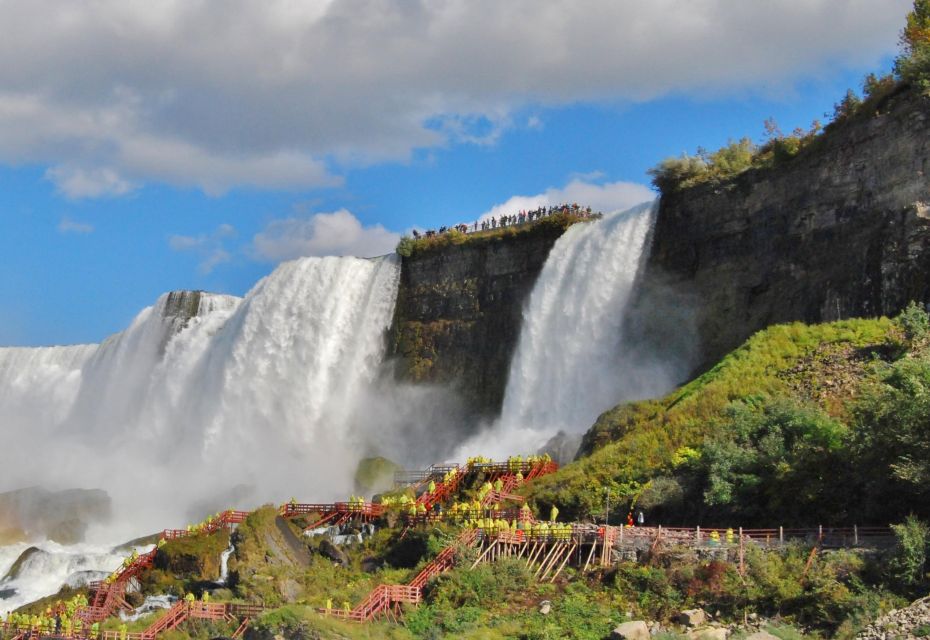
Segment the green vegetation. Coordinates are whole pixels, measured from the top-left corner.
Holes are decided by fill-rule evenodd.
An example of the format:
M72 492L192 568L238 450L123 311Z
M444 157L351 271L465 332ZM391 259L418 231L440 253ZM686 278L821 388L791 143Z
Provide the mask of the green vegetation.
M408 236L401 237L396 249L399 256L410 257L424 253L442 250L450 246L457 246L466 244L508 241L517 238L524 238L536 235L559 235L573 224L593 218L569 213L556 213L532 222L465 234L454 229L428 237L412 238Z
M896 74L906 81L912 82L924 91L930 89L930 0L914 0L913 10L907 15L906 25L901 37L902 52L896 61L895 68Z
M714 152L699 149L695 155L686 154L666 159L649 171L655 187L662 193L667 194L701 184L721 184L751 169L765 170L784 165L807 150L816 147L823 135L839 129L848 123L873 117L883 112L891 98L912 86L924 93L930 92L930 0L914 0L914 9L907 15L906 24L901 37L901 55L896 59L894 73L880 77L870 73L864 80L861 98L852 88L835 106L831 122L824 128L816 119L809 130L795 129L791 134L784 134L772 119L765 122L766 142L758 146L748 138L733 142Z
M801 638L794 625L849 639L870 619L905 602L898 596L867 581L879 573L880 558L871 559L851 552L829 552L807 567L808 549L795 545L780 555L749 550L745 559L745 572L741 575L737 563L722 558L704 559L672 549L667 553L656 553L641 563L623 562L612 569L583 577L571 570L554 584L536 582L520 560L506 559L470 570L465 565L435 579L428 586L425 605L407 609L400 625L377 623L357 625L323 617L306 605L288 605L268 612L257 621L254 631L263 639L279 634L292 638L496 638L601 640L628 617L667 622L683 609L702 606L718 613L721 621L738 621L751 612L782 621L773 630L779 637ZM546 615L539 612L540 603L550 601L552 610Z
M553 503L571 517L592 517L603 513L608 488L616 517L623 517L634 502L668 523L697 517L712 524L750 524L737 519L747 515L738 496L735 502L722 504L727 484L733 481L724 475L708 477L708 472L729 470L721 456L740 453L740 449L757 442L755 435L768 431L779 434L780 452L743 452L742 466L731 473L744 474L773 460L777 453L790 459L803 449L813 456L833 450L836 441L827 439L828 450L816 449L803 433L807 430L836 439L837 422L852 421L852 405L865 379L879 380L891 365L884 361L899 351L901 331L891 320L847 320L813 327L798 323L776 326L758 333L710 370L665 398L622 405L601 415L582 443L582 458L553 475L541 479L529 488L529 496L543 510ZM781 477L786 486L772 488L771 493L802 481L817 463L800 461ZM828 497L818 494L802 501L791 515L810 513ZM776 504L758 504L758 513L768 513L776 520L783 517ZM708 490L715 503L710 504L700 495Z
M898 541L896 552L889 563L889 575L903 587L910 588L921 585L926 581L927 555L930 550L930 528L913 516L909 516L903 523L892 526Z
M580 460L528 487L528 495L543 512L553 503L573 518L602 516L609 489L615 522L636 506L664 523L746 526L804 526L816 524L882 524L903 519L912 511L923 518L930 515L930 351L928 340L930 318L920 305L910 305L897 320L852 320L813 326L798 323L772 327L757 334L705 374L662 399L625 404L603 414L585 437Z

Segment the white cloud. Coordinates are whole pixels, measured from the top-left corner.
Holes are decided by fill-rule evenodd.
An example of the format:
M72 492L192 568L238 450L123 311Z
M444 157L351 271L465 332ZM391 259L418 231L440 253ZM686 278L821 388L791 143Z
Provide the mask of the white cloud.
M372 257L392 252L401 236L397 232L390 231L379 224L365 227L349 210L341 209L330 213L318 213L308 217L295 217L275 220L269 223L262 232L256 234L253 240L253 253L258 259L276 262L306 256L352 255L362 257Z
M103 196L119 196L127 193L134 189L134 185L121 177L116 171L106 168L87 169L71 166L58 166L48 169L45 173L45 177L54 183L58 191L71 199L92 198Z
M690 0L592 0L584 3L559 0L450 0L439 2L244 0L100 0L78 4L69 0L8 0L0 3L0 59L12 62L0 66L0 163L37 162L52 166L49 176L69 198L119 195L149 180L221 193L231 187L304 188L339 184L333 168L407 157L413 149L458 142L492 144L504 129L527 121L513 117L524 108L590 101L646 100L669 93L700 94L749 89L762 91L844 66L871 65L893 50L910 0Z
M593 210L605 213L628 209L638 204L654 199L656 194L648 187L637 183L617 181L598 184L588 181L583 177L574 179L562 188L550 188L540 194L530 196L516 195L486 211L479 219L498 218L502 215L512 215L522 210L532 210L542 206L576 203L583 207L590 206ZM592 173L588 179L599 177L600 173Z
M180 252L191 252L199 257L198 270L203 274L209 274L219 265L230 261L232 257L224 244L224 240L235 237L237 232L233 226L225 223L220 225L211 234L201 234L196 236L182 235L173 235L169 237L168 242L171 249Z
M58 232L64 234L71 233L85 235L93 232L94 228L91 224L79 222L71 219L67 217L63 217L57 226Z

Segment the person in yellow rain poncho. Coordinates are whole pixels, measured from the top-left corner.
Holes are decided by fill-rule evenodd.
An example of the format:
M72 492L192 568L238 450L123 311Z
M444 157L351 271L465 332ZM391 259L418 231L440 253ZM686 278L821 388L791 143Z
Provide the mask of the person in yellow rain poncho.
M551 507L550 514L550 522L555 522L557 519L559 512L558 507L554 505Z

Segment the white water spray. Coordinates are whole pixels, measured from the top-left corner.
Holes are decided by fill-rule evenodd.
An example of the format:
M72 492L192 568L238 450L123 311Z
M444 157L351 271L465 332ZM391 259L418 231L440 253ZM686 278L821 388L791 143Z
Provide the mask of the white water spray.
M64 546L47 541L38 544L16 565L14 575L9 573L14 563L30 546L23 543L0 548L0 591L5 597L0 598L0 613L11 611L21 606L57 592L62 585L69 584L78 586L103 577L118 567L124 558L123 554L115 553L107 547L88 545Z
M652 381L640 378L626 358L623 336L624 319L654 220L654 204L648 203L622 213L609 214L599 221L574 225L556 242L535 285L524 311L520 336L510 369L502 414L496 426L464 447L463 451L509 455L515 451L533 452L558 431L577 435L588 429L600 413L622 401L654 392Z
M27 485L104 487L114 497L114 514L132 525L109 535L112 543L168 526L183 526L186 512L197 518L218 508L248 506L302 492L322 499L346 496L361 442L378 436L378 422L357 417L365 392L374 380L383 357L384 335L392 317L400 268L395 259L309 258L282 264L242 299L204 294L163 296L156 305L142 311L127 330L96 347L0 350L0 416L11 416L5 438L41 455L17 455L7 447L0 448L0 468L4 468L4 488ZM237 484L243 486L230 498L247 503L212 504L209 499L226 494Z

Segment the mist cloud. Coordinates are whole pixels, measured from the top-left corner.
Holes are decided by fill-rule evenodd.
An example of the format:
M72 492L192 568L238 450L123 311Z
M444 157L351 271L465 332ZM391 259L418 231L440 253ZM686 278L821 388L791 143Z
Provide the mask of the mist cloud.
M77 3L62 0L10 0L0 4L0 94L0 162L50 164L48 176L68 198L122 195L150 180L219 194L233 187L308 188L340 184L342 173L356 165L407 158L413 150L452 143L491 144L530 106L555 106L587 101L643 101L671 93L701 95L744 90L765 90L828 70L833 65L869 65L893 51L909 0L773 0L765 3L734 0L596 0L582 3L524 0L502 3L489 0L384 3L377 0L347 0L342 2L117 0Z

